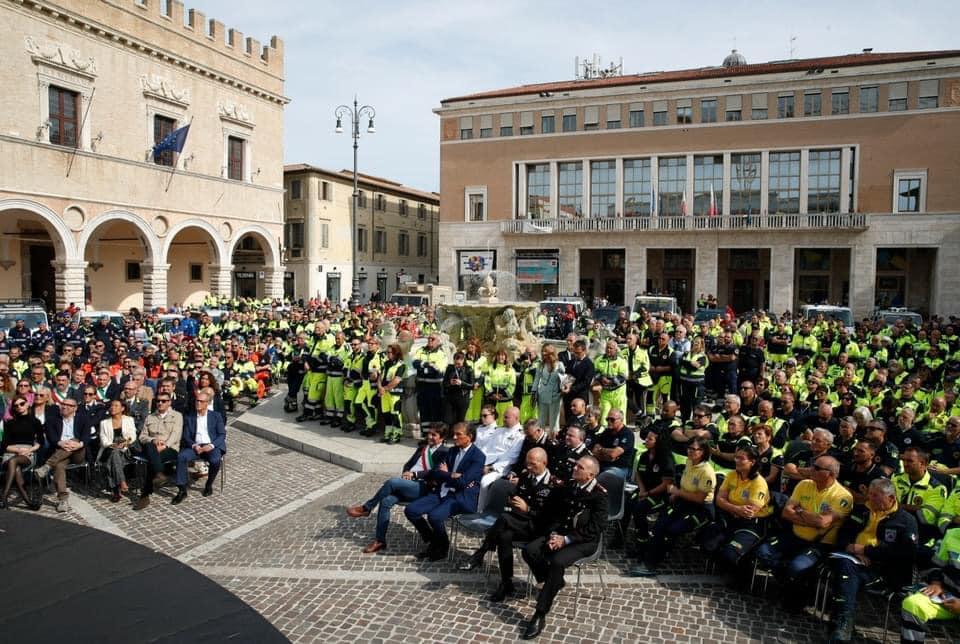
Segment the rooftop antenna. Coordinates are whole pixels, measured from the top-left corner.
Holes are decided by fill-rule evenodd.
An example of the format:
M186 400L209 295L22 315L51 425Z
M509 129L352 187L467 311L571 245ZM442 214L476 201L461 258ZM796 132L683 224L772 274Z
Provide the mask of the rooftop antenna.
M795 58L796 46L797 36L791 34L789 41L789 56L791 60Z
M586 80L621 76L623 72L623 60L621 56L618 63L612 62L607 67L603 67L602 59L598 54L594 53L590 59L585 58L581 61L579 56L575 56L575 80Z

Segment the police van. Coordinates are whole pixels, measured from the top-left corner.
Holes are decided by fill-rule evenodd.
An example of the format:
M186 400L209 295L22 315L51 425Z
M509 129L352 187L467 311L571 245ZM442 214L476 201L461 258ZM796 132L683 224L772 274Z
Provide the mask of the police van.
M886 326L893 326L899 321L912 324L916 328L921 328L923 321L922 316L918 313L902 307L893 307L885 309L878 309L874 315L874 320L882 322Z
M653 315L660 313L667 313L675 315L679 315L681 311L676 298L668 295L637 295L635 299L633 307L634 319L639 315L641 309Z
M45 303L40 299L18 299L0 299L0 330L7 332L11 328L15 326L16 320L24 319L24 326L32 332L38 329L40 323L48 324L48 320Z
M854 329L854 319L852 311L849 307L819 304L809 304L801 306L800 312L803 318L815 321L821 314L825 320L838 320L849 333L853 333Z

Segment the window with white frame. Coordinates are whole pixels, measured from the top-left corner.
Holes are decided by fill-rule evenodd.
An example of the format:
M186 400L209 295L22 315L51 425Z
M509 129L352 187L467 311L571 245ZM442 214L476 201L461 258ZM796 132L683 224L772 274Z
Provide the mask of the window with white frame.
M650 215L652 211L651 160L647 159L624 159L623 164L623 213L625 217L645 215Z
M528 217L536 219L551 217L551 205L550 201L551 187L551 170L549 162L540 164L526 164L526 209Z
M801 155L799 151L786 151L784 152L770 152L768 166L769 170L768 187L768 213L773 214L779 213L786 214L794 214L799 213L800 181L801 169Z
M487 193L486 186L470 186L465 189L465 201L464 205L465 211L465 221L470 222L481 222L486 220L486 205Z
M840 211L841 150L837 149L832 150L813 150L809 151L808 174L808 196L807 213L836 213Z
M561 217L581 217L583 213L583 162L560 162L558 166L558 212Z
M730 214L739 215L748 215L760 213L761 192L761 152L753 153L735 153L731 155L730 200Z
M897 170L894 174L894 188L892 212L897 213L920 213L926 211L926 196L927 170Z
M694 202L693 215L710 215L712 208L713 214L719 214L722 209L723 193L723 155L695 155L694 160Z
M590 177L591 185L590 198L591 202L590 217L614 217L616 213L616 162L612 160L590 161Z
M663 216L675 216L683 214L682 211L685 206L685 195L687 175L686 170L686 156L681 157L662 157L658 159L658 190L659 194L658 201L658 213Z

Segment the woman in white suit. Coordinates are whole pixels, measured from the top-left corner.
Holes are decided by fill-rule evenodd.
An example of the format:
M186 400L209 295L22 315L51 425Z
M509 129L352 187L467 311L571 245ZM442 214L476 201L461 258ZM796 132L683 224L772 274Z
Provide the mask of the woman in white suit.
M546 344L543 348L541 366L537 369L533 384L533 389L538 407L539 421L542 428L552 436L556 436L559 426L560 407L562 401L561 384L565 371L563 364L558 359L555 347Z
M138 439L133 417L124 415L125 408L122 401L116 399L109 402L108 415L100 424L100 453L98 459L105 463L109 484L112 491L111 501L117 502L121 499L121 495L128 490L124 469L130 458L129 447Z

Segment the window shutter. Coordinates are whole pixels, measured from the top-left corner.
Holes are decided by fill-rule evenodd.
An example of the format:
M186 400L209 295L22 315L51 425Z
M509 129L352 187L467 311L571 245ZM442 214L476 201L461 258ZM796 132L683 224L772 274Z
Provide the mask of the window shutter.
M735 96L727 96L725 100L726 104L726 110L742 110L742 98L739 94Z

